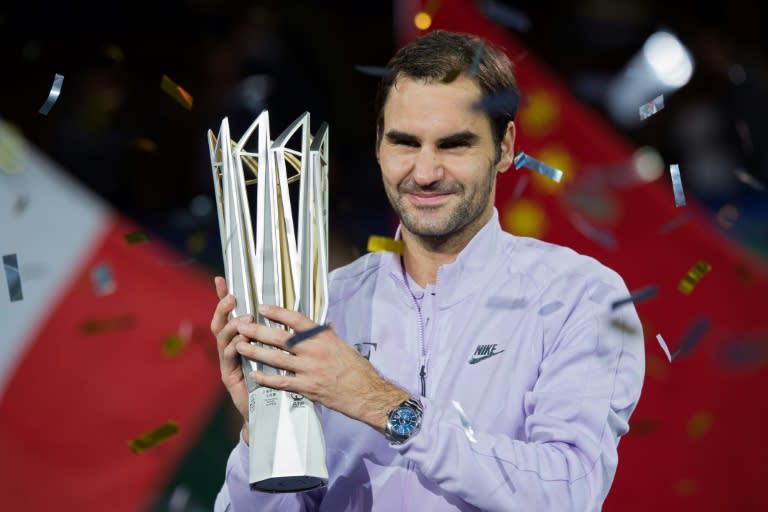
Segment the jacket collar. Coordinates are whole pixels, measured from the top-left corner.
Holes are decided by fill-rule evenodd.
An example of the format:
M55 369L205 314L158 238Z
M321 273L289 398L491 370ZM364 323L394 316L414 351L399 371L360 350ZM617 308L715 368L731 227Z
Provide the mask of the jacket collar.
M500 239L502 230L498 218L498 211L494 208L492 216L489 220L476 234L459 254L454 262L441 266L438 270L435 291L438 307L443 310L474 294L477 289L485 285L487 278L495 272L502 249ZM398 281L404 298L412 305L413 301L406 285L405 273L399 256L394 253L388 253L384 257L390 275ZM398 226L394 239L401 239L401 226Z

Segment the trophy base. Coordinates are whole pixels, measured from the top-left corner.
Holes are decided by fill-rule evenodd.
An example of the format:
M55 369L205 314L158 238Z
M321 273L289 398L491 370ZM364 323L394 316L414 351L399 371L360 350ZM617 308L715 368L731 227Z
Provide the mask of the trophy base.
M323 486L327 484L327 480L321 478L309 476L289 476L285 477L274 477L250 484L251 490L272 493L292 493L309 491Z

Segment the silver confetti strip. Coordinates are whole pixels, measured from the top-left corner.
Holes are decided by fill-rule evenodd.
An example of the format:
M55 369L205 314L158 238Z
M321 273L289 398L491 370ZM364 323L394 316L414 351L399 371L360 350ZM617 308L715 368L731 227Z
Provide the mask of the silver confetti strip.
M685 197L679 171L679 164L670 164L670 171L673 187L675 202L676 207L684 206L686 203Z
M478 46L469 70L468 75L470 77L474 76L477 72L483 53L485 49L485 41L483 40Z
M461 422L464 429L465 434L469 441L473 443L477 443L477 440L474 434L474 429L462 407L460 403L454 400L452 403L453 406L457 411L460 417Z
M522 167L524 167L539 173L551 179L557 183L560 183L563 175L562 171L553 167L530 156L523 152L519 152L515 157L514 162L515 169L518 170Z
M672 360L674 360L691 353L695 347L701 340L703 336L710 327L710 321L706 318L701 318L694 322L682 340L678 349L672 356Z
M614 310L628 303L637 303L655 296L658 290L656 285L651 285L631 293L629 297L615 301L611 304L611 309Z
M512 198L515 199L521 197L528 183L528 175L521 175L516 184L512 194Z
M14 302L23 300L23 295L20 274L18 268L18 262L16 254L3 255L3 264L6 277L10 301Z
M517 298L495 297L490 297L486 303L486 306L492 308L504 309L509 310L522 309L527 306L527 302L525 298Z
M375 66L357 65L354 67L357 71L365 75L376 77L384 77L389 76L394 72L391 68Z
M660 346L661 347L670 363L672 362L672 357L669 349L661 334L656 334L656 338Z
M659 112L664 108L664 99L663 95L659 95L651 101L641 106L639 109L640 120L644 120Z
M116 283L114 279L110 265L106 263L101 263L92 269L91 274L91 278L94 290L97 296L102 296L112 294L116 289Z
M324 331L329 329L332 327L330 323L326 323L328 324L319 325L310 329L296 333L290 338L286 342L287 348L292 348L299 343L317 335Z
M734 172L738 180L754 189L762 192L766 190L765 185L748 173L741 169L736 169Z
M617 246L617 242L611 233L597 228L579 215L575 214L570 214L569 218L574 226L581 234L608 249L614 250Z
M542 316L546 316L560 309L563 305L563 303L559 301L555 301L542 306L538 312L538 314Z
M668 233L673 230L682 225L692 218L692 213L686 212L677 218L670 221L664 224L660 227L658 231L660 234L664 234Z
M51 109L58 99L63 85L64 76L57 73L55 75L53 83L49 93L48 97L44 103L39 109L39 113L43 115L48 115Z

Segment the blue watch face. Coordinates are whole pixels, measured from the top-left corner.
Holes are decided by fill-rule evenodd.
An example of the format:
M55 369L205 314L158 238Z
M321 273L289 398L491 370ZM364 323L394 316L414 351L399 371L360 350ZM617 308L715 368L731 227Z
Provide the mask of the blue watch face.
M400 435L410 435L416 428L418 424L418 414L410 408L402 407L395 410L392 415L391 420L392 425L391 430Z

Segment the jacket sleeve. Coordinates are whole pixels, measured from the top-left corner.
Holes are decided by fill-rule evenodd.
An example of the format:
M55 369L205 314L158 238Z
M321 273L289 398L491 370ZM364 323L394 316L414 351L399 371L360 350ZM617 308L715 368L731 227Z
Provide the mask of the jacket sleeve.
M264 511L297 512L301 511L312 512L319 510L320 503L325 492L325 488L303 493L289 493L273 494L250 490L248 478L248 447L241 438L239 442L231 453L227 464L225 481L216 499L214 508L214 512L237 512Z
M466 418L449 404L442 407L425 398L421 431L410 440L394 448L415 464L421 474L444 490L483 510L492 511L599 511L615 474L618 460L617 447L620 436L628 431L628 419L639 398L644 371L644 345L639 319L632 303L611 312L610 301L628 296L625 285L615 273L607 269L611 285L595 280L589 285L581 275L558 279L542 295L530 315L537 315L538 305L557 300L570 305L537 320L542 322L542 358L536 383L524 398L524 435L519 440L510 435L490 434L479 429L469 430L473 418ZM620 321L625 328L615 327Z

